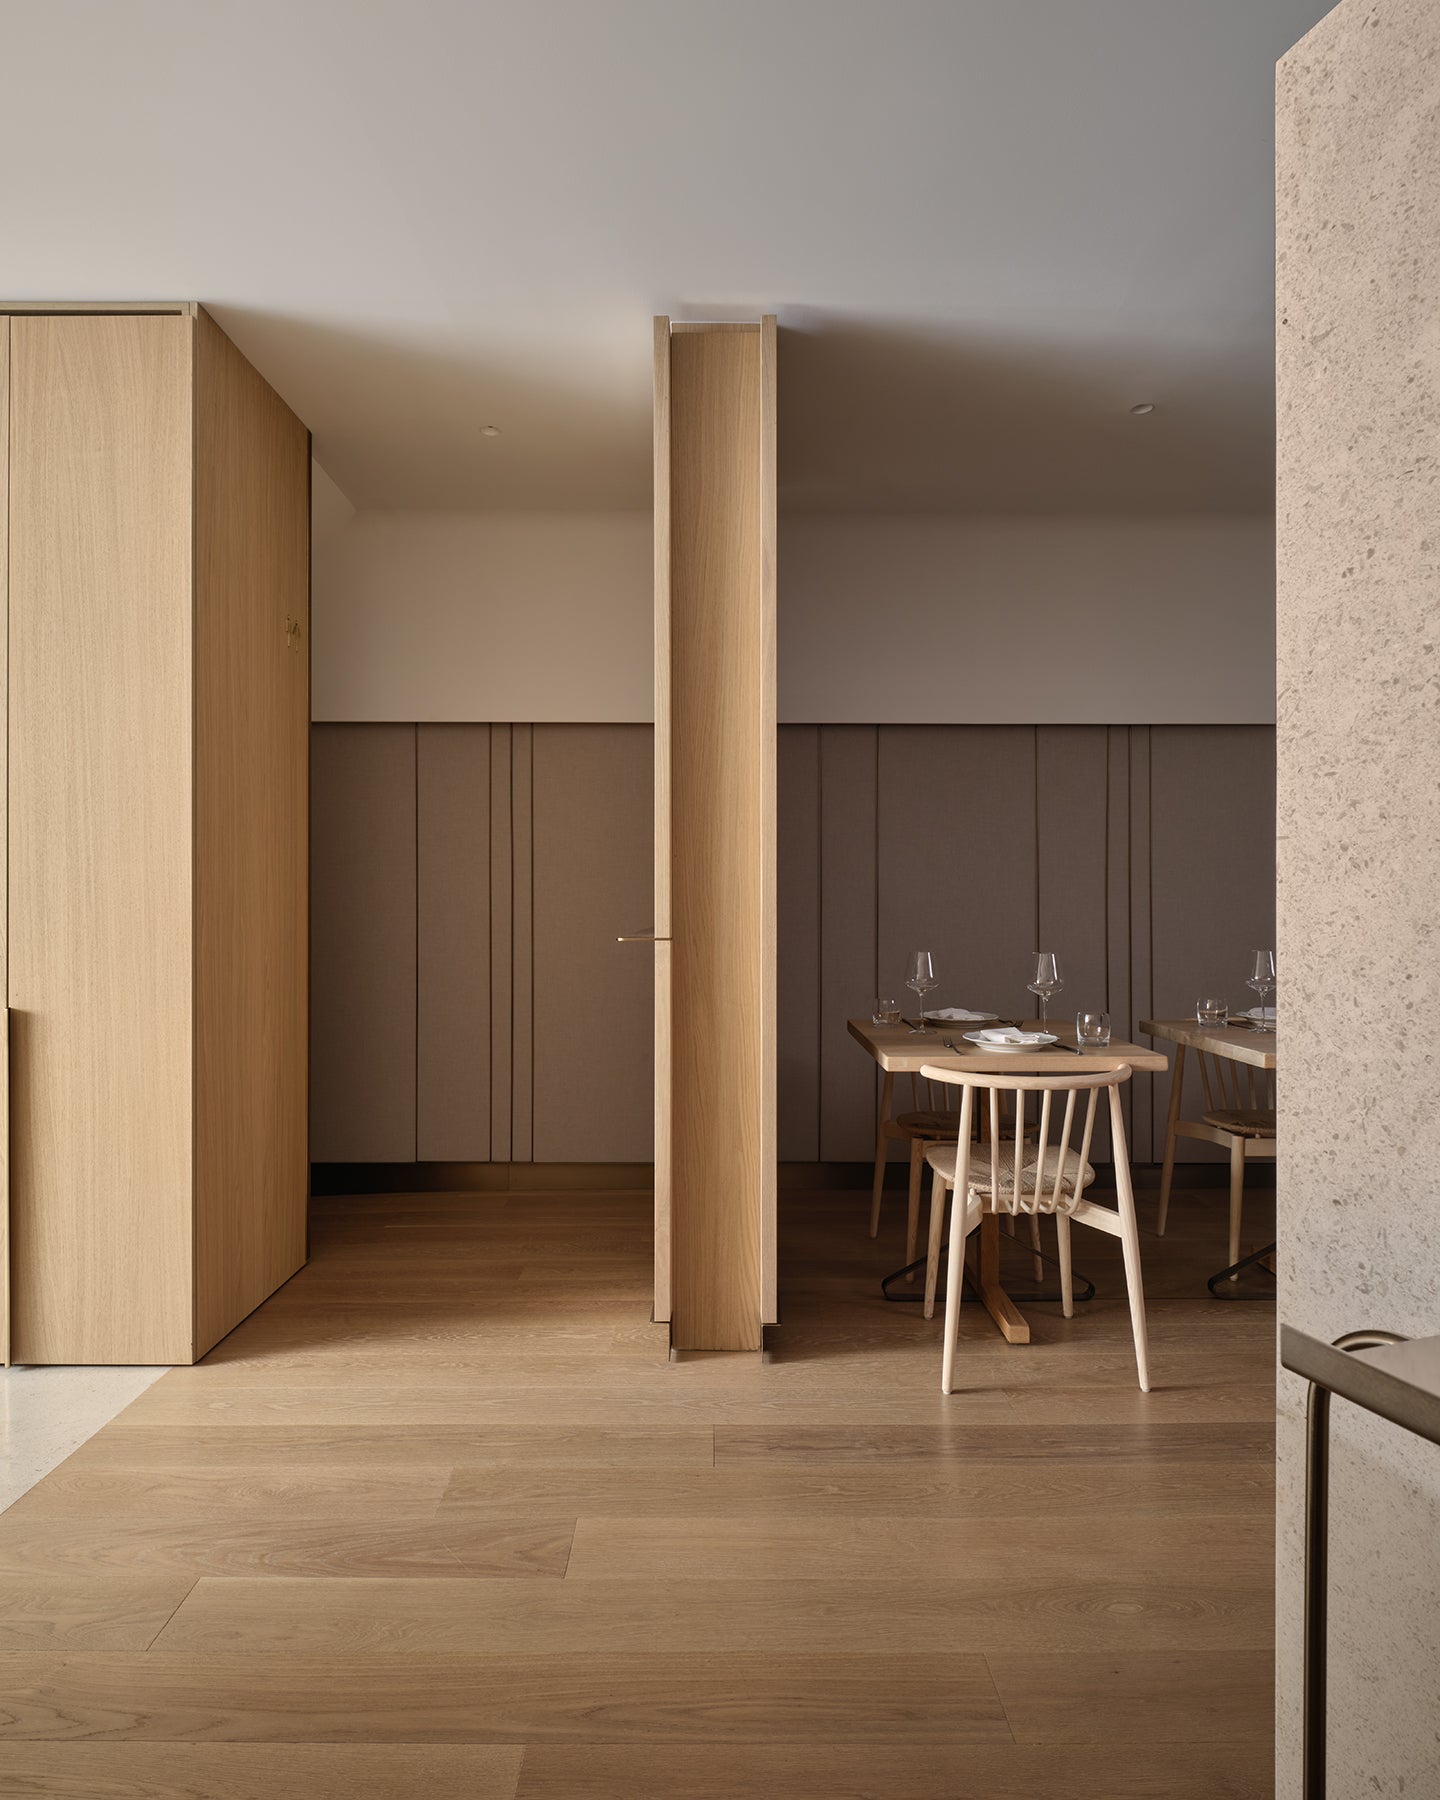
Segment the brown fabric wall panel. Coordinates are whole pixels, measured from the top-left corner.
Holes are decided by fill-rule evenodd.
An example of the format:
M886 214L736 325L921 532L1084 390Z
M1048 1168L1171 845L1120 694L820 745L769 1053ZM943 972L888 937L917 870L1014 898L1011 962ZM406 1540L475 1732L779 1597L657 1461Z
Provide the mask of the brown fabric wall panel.
M878 1081L874 1065L847 1033L847 1018L866 1015L876 993L877 728L872 726L820 726L819 731L820 775L820 1157L823 1161L873 1158Z
M1107 841L1106 846L1107 920L1107 987L1113 1032L1134 1042L1136 1013L1132 995L1131 938L1132 907L1130 821L1130 727L1106 726ZM1133 1141L1133 1082L1122 1091L1122 1106L1128 1133Z
M879 974L887 992L897 990L909 1015L916 999L903 985L909 952L927 947L934 955L938 984L927 1003L990 1010L1012 1017L1037 1005L1025 987L1037 941L1036 769L1034 727L886 727L879 733Z
M1151 734L1149 726L1135 726L1128 729L1130 936L1131 1000L1133 1018L1154 1017L1151 933L1152 912L1151 865ZM1150 1162L1163 1152L1163 1133L1157 1142L1154 1124L1154 1076L1138 1073L1131 1081L1130 1152L1133 1161Z
M311 1157L317 1161L410 1161L416 1158L416 889L415 726L342 724L312 727L311 930Z
M512 727L495 723L490 729L490 812L489 816L490 924L490 1157L497 1162L512 1160L513 987L514 983L513 949Z
M416 747L418 979L416 1088L417 1152L419 1160L483 1162L490 1158L490 731L485 725L445 724L418 726Z
M1108 990L1107 824L1107 728L1100 726L1040 726L1036 733L1036 790L1038 877L1038 947L1056 951L1065 985L1051 1003L1056 1014L1065 1018L1081 1008L1110 1010Z
M533 1120L533 727L525 723L512 726L511 836L512 852L512 967L511 1162L527 1162L532 1159Z
M538 725L533 728L533 807L534 1159L539 1162L646 1162L653 1154L653 956L648 944L616 944L617 933L647 929L653 902L652 730L629 725Z
M1224 995L1237 1010L1259 1003L1245 984L1252 950L1273 947L1275 931L1275 731L1265 726L1156 726L1151 728L1151 861L1154 1017L1189 1016L1199 993ZM1205 1106L1195 1060L1190 1057L1183 1099L1186 1117L1199 1117ZM1169 1076L1156 1076L1156 1156L1163 1148L1163 1126L1169 1099ZM1177 1155L1188 1160L1218 1160L1225 1156L1217 1147L1181 1142Z
M778 786L777 923L778 1157L783 1161L818 1161L820 1157L820 908L819 727L784 726L778 732Z
M1111 1011L1114 1035L1126 1035L1126 1022L1116 1017L1109 990L1108 849L1108 730L1107 726L1041 726L1036 729L1036 816L1038 922L1036 947L1056 952L1065 985L1050 1003L1053 1015L1072 1023L1078 1009ZM1109 1155L1108 1121L1102 1115L1097 1121L1096 1154Z

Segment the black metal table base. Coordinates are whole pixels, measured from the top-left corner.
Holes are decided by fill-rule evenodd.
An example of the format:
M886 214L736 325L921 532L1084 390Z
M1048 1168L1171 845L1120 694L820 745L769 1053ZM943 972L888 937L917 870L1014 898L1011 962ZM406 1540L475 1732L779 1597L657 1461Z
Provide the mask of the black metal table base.
M923 1272L927 1262L927 1256L922 1257L884 1277L881 1282L882 1296L891 1303L919 1303L924 1301L923 1286L917 1285L899 1293L890 1292L891 1284L904 1281L907 1276ZM1095 1284L1080 1272L1072 1270L1072 1299L1077 1302L1088 1302L1096 1296ZM1016 1292L1006 1289L1014 1303L1062 1302L1063 1297L1058 1288L1054 1291ZM940 1247L940 1280L937 1286L936 1305L944 1302L948 1244L947 1239ZM1035 1255L1052 1267L1058 1268L1058 1259L1027 1244L1019 1247L1024 1255L1033 1259Z
M1232 1278L1252 1267L1258 1266L1276 1253L1277 1243L1272 1242L1209 1278L1206 1285L1214 1298L1230 1301L1255 1301L1274 1300L1276 1296L1274 1271L1268 1271L1272 1285L1258 1289L1241 1287L1238 1283L1232 1284Z

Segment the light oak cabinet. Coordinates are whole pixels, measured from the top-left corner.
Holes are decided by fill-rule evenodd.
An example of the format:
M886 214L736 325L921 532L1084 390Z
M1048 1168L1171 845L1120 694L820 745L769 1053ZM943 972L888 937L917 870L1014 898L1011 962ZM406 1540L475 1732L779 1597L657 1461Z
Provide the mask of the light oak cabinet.
M8 921L4 951L9 1012L8 1359L28 1363L184 1363L198 1358L304 1263L307 1184L307 884L309 659L309 433L200 307L9 312L0 321L0 383L8 387L6 549L8 652L4 855Z

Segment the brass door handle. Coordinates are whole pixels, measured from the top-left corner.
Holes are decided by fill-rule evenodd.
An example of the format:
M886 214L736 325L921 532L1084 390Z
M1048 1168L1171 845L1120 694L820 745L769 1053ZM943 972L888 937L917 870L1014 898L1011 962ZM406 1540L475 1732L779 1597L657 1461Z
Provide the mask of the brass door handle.
M645 942L669 942L673 940L668 936L659 936L652 932L629 934L622 934L618 936L616 941L620 943Z

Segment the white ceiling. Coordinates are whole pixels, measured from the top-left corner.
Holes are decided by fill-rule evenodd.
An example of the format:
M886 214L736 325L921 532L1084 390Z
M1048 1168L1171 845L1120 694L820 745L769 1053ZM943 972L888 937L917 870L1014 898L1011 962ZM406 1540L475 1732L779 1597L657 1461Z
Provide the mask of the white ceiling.
M6 71L0 121L0 293L9 298L202 298L313 429L318 458L361 507L602 508L648 505L650 314L728 318L776 310L782 323L782 498L793 507L910 510L1185 511L1266 509L1271 491L1272 85L1275 59L1328 8L1318 0L192 0L0 0Z

